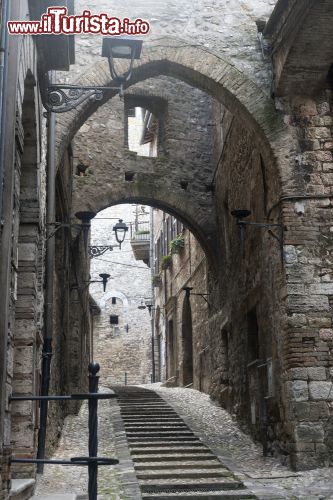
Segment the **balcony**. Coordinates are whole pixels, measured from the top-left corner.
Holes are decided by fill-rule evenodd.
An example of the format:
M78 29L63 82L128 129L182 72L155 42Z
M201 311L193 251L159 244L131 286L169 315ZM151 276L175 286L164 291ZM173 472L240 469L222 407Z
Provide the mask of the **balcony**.
M138 222L131 225L131 244L134 255L136 260L140 260L144 262L148 266L150 266L150 226L149 222Z

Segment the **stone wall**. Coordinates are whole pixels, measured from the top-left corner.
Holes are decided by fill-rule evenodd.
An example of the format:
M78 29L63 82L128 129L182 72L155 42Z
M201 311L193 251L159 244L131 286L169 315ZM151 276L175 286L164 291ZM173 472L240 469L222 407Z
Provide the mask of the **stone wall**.
M9 269L8 303L7 290L3 291L3 308L8 308L3 314L3 318L7 320L4 336L8 341L7 359L4 365L7 370L7 379L1 390L6 389L4 396L6 403L1 405L1 441L4 458L14 451L17 456L33 456L35 451L37 423L37 405L29 403L14 403L8 407L8 399L13 391L20 396L38 392L43 321L43 297L45 214L46 125L41 113L40 95L36 86L37 74L34 44L27 36L20 46L12 45L11 76L18 81L8 97L8 104L13 106L11 113L16 119L15 123L8 120L8 150L6 164L11 166L5 172L4 211L5 226L2 233L1 246L1 262L7 269L0 269L4 287L7 281L6 274ZM5 467L1 469L2 499L7 497L10 477ZM31 473L31 467L13 467L12 474L20 476ZM20 12L27 13L27 2L20 4ZM10 257L9 267L5 260ZM15 159L11 155L15 148Z
M194 387L200 390L208 391L209 381L208 366L204 358L209 347L207 343L208 325L208 305L203 296L194 294L207 294L207 262L206 257L198 242L192 234L171 216L156 209L154 213L154 238L155 264L154 275L161 278L160 285L154 287L155 294L155 308L159 311L156 317L155 339L156 345L156 360L157 372L161 380L176 385L188 385L192 383ZM185 317L184 304L186 300L186 295L183 289L184 285L193 288L193 294L190 298L191 313ZM184 246L174 253L170 252L170 243L177 235L182 237ZM170 263L167 268L163 270L163 257L167 255L171 255ZM190 322L189 316L191 316L192 326L187 324ZM192 354L188 352L192 344ZM189 329L185 331L188 325Z
M122 105L114 98L92 115L99 105L90 103L72 112L59 129L59 156L68 141L87 117L92 116L76 136L76 149L91 170L75 181L75 207L98 211L110 204L126 201L148 202L178 217L191 229L206 252L209 264L198 272L196 287L206 282L210 304L207 308L208 326L197 316L201 330L194 334L194 385L210 392L249 425L254 435L269 440L268 447L281 455L292 454L292 465L301 468L323 463L330 458L331 429L329 419L331 393L330 322L331 307L329 259L330 208L331 96L318 93L315 99L271 99L269 89L270 63L262 38L258 38L256 20L266 18L276 2L234 2L219 5L219 10L209 2L198 3L198 12L186 1L182 13L171 3L157 6L154 22L158 28L133 73L133 82L147 80L128 91L152 100L158 98L161 122L166 125L156 160L142 160L126 151ZM187 363L182 336L188 332L178 314L193 318L201 306L192 306L195 296L186 301L180 299L180 285L173 291L167 273L164 277L165 295L160 304L160 322L164 312L167 350L166 373L182 383L186 380L181 363ZM109 83L104 62L98 62L86 73L92 54L98 55L97 39L81 38L82 48L75 71L82 83ZM244 245L240 245L239 227L230 212L238 208L252 209L251 221L277 224L269 228L246 226ZM125 14L145 16L144 6L127 2L122 5ZM181 28L183 41L154 39L155 35L175 34ZM175 78L188 82L197 89L176 82ZM197 116L189 115L192 110L205 110ZM186 284L185 270L178 280ZM98 10L103 4L95 2L91 7ZM134 174L133 182L125 177L128 172ZM170 351L179 364L171 363ZM219 12L219 25L212 18ZM193 46L193 36L202 46ZM207 373L200 375L202 363ZM94 143L89 152L88 140Z
M331 270L332 195L333 147L331 127L332 123L332 92L328 90L317 94L316 98L300 97L283 100L286 111L286 119L297 132L299 139L299 153L296 158L295 183L298 189L290 196L282 199L281 208L286 223L285 242L285 266L287 277L288 332L285 338L286 345L285 350L289 370L284 375L283 379L285 396L288 402L285 417L290 424L297 419L298 423L293 430L294 450L297 458L310 464L332 462L332 402L333 396L332 373L332 284L333 280Z
M111 204L138 199L143 202L170 206L196 227L200 224L210 228L214 217L209 186L214 174L214 167L211 156L212 144L209 117L212 112L212 100L202 92L174 79L164 78L150 79L142 84L134 86L123 102L118 98L111 100L96 111L92 117L88 119L76 135L74 142L74 154L77 163L83 163L87 168L85 176L74 176L73 211L91 210L97 212ZM158 153L155 158L142 157L128 150L127 137L128 132L127 113L131 106L149 107L159 121ZM133 173L129 181L125 173Z
M120 249L115 247L113 251L91 260L90 272L93 280L100 280L99 273L107 273L111 275L104 294L101 282L90 285L90 292L100 308L100 313L94 318L94 359L101 365L100 378L101 385L128 384L136 384L149 383L151 379L151 322L148 309L140 310L139 305L151 302L151 269L141 261L135 260L131 246L131 232L130 229ZM100 212L92 223L91 244L105 245L116 244L113 227L121 217L134 232L136 212L136 206L124 204L113 207ZM148 208L144 206L144 213L139 206L140 217L139 221L149 223L150 214ZM118 324L112 325L110 321L111 316L117 316Z

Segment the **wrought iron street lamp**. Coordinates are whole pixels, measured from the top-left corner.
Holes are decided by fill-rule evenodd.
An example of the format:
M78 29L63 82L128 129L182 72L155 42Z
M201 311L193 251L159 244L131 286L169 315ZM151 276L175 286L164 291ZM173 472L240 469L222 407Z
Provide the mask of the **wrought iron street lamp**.
M103 289L104 293L106 290L106 286L110 277L112 277L108 274L106 273L102 273L98 275L103 279L101 280L91 280L83 282L87 285L84 286L87 287L91 284L96 283L102 283L103 285ZM79 289L85 287L81 287L77 285L73 285L72 287L71 285L71 290Z
M107 57L109 65L111 76L115 85L113 86L84 86L68 84L55 84L51 83L48 85L46 98L42 101L47 111L58 113L63 113L74 109L85 101L90 100L100 101L104 99L106 92L111 91L118 90L122 96L124 83L129 81L132 75L133 66L134 60L140 58L142 45L142 40L132 38L114 37L107 37L103 39L102 53L102 57ZM115 65L115 59L125 59L129 60L129 68L122 74L118 74Z
M279 243L281 252L281 256L283 257L283 228L282 224L277 223L261 222L254 222L243 220L251 215L251 211L244 209L236 209L231 211L231 215L236 218L236 222L240 229L240 233L241 251L243 258L245 255L245 249L244 245L245 237L245 226L253 226L262 229L266 229L270 235L276 239ZM272 228L277 228L280 232L280 236L276 235L272 230Z
M121 85L127 81L129 81L132 75L133 64L135 59L140 59L142 46L142 40L130 38L110 37L103 38L102 56L108 58L110 72L113 79ZM130 60L128 71L120 75L117 72L115 65L114 59L126 59Z
M126 233L128 230L128 226L124 223L122 219L119 219L119 221L113 228L114 233L115 231L115 236L117 241L119 244L119 248L121 248L121 245L124 241L126 234Z

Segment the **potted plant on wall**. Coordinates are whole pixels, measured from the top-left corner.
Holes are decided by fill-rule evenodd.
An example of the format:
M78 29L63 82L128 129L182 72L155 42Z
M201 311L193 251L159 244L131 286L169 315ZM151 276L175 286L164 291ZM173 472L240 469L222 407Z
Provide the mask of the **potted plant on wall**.
M172 260L172 256L170 255L166 255L162 257L161 262L161 270L165 270L167 269L171 266Z
M185 244L185 240L183 235L181 234L180 233L177 237L170 241L169 246L171 254L178 254L184 248Z

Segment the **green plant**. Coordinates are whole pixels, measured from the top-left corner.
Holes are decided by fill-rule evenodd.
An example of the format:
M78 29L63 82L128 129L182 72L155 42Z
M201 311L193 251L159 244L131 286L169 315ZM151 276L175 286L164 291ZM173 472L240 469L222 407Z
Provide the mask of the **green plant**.
M148 230L137 230L139 231L134 231L136 232L133 234L138 235L150 234L150 231Z
M170 255L166 255L162 257L161 262L161 266L160 264L161 270L165 270L169 268L172 262L172 256Z
M183 235L181 234L174 239L170 241L169 246L170 251L172 254L179 253L181 250L185 245L185 240Z

